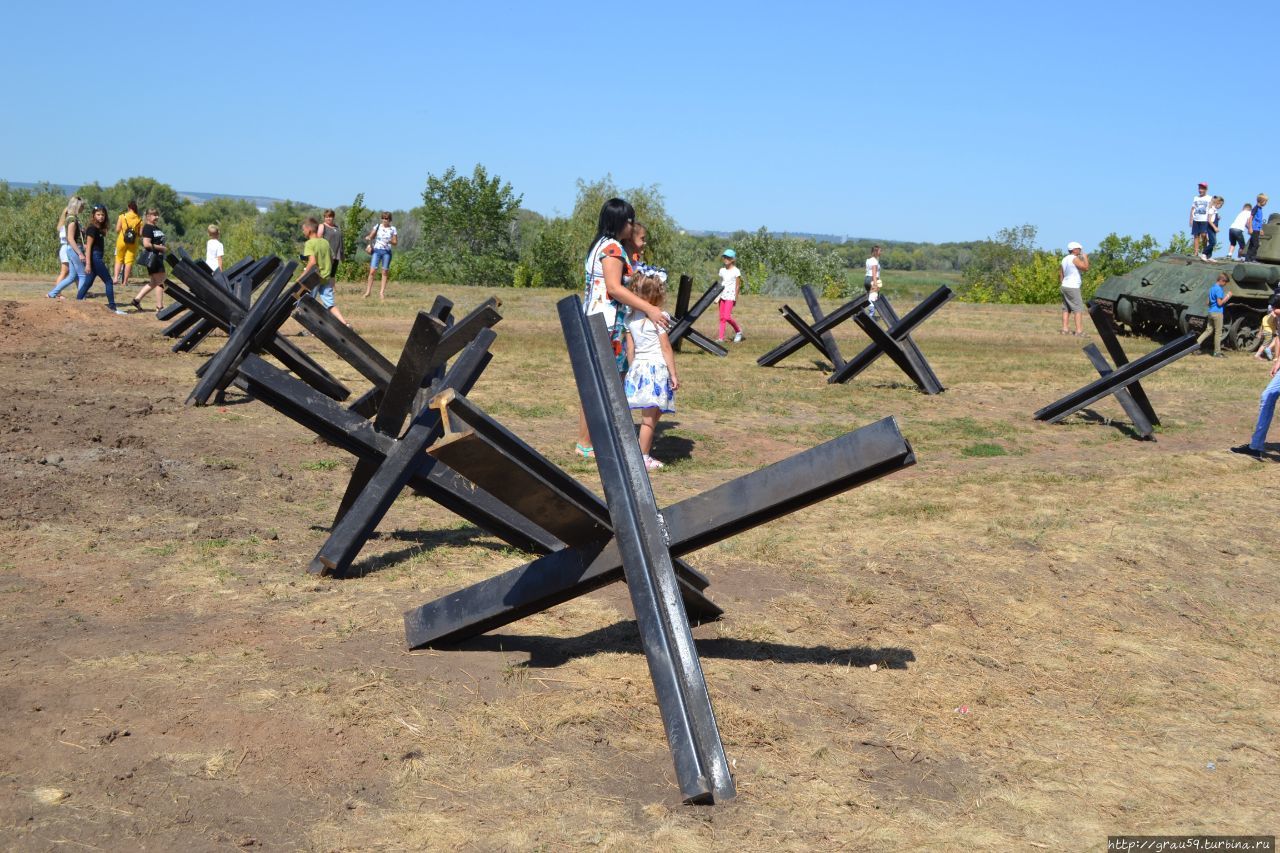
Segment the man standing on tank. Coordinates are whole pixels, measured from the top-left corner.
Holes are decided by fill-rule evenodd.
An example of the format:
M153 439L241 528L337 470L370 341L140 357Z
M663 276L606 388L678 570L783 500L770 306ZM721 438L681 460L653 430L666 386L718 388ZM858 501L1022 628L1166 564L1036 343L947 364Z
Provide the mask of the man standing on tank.
M1212 205L1212 197L1207 194L1208 184L1201 181L1198 185L1199 194L1193 199L1189 216L1189 222L1193 243L1193 256L1201 257L1201 247L1203 242L1208 241L1210 209Z
M1061 334L1065 335L1069 334L1069 316L1074 313L1076 327L1075 336L1084 337L1082 322L1084 308L1081 291L1082 285L1081 273L1089 269L1089 260L1080 243L1071 241L1068 245L1068 254L1061 259L1059 272L1061 293L1063 305L1062 324Z
M1266 219L1263 209L1269 199L1265 193L1260 193L1257 197L1251 222L1251 232L1246 253L1245 260L1250 262L1255 261L1262 233L1262 229Z

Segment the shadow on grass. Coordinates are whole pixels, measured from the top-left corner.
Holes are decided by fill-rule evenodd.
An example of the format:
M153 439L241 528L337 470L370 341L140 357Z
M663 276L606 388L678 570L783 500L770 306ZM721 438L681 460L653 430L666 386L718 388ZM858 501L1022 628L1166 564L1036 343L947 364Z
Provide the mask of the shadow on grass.
M477 547L496 552L503 552L513 550L480 528L470 525L458 528L439 530L397 530L373 535L369 540L386 539L411 543L406 547L356 560L345 574L333 576L335 580L356 579L392 567L409 559L421 552L439 547ZM311 525L312 530L329 533L331 528L322 525Z
M671 430L677 429L680 425L680 421L666 421L660 420L657 425L653 445L653 456L661 461L666 462L691 458L695 442L687 437L667 434Z
M573 638L492 634L485 635L442 648L473 651L525 652L531 656L526 666L537 668L554 668L574 660L605 652L642 654L635 621L627 620ZM700 657L736 660L768 660L777 662L865 667L873 664L890 669L904 670L916 659L912 650L895 647L862 647L802 646L775 642L727 638L694 640Z
M1075 413L1081 421L1091 424L1104 424L1110 426L1129 438L1141 441L1149 440L1155 441L1154 435L1148 439L1137 432L1135 427L1129 423L1108 418L1089 408L1086 408Z

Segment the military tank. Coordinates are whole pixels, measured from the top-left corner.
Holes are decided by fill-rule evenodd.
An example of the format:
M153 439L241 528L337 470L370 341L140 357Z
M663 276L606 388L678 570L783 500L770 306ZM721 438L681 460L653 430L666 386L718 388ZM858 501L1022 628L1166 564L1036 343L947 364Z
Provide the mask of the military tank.
M1236 263L1208 262L1187 255L1165 254L1123 275L1110 277L1099 286L1094 298L1121 328L1135 334L1161 339L1203 330L1207 319L1208 292L1220 272L1228 271L1234 283L1229 288L1234 294L1224 307L1224 344L1235 349L1248 349L1255 344L1261 319L1280 282L1280 215L1272 213L1263 229L1255 262Z

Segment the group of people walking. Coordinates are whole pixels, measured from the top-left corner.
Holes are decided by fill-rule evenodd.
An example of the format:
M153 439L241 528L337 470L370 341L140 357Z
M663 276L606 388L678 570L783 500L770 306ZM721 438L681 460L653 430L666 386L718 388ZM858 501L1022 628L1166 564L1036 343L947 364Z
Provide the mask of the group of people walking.
M80 222L87 201L77 195L71 197L59 218L58 225L60 273L47 298L64 299L61 293L73 283L77 284L76 299L84 300L96 279L101 279L106 293L108 310L120 315L127 314L115 301L115 281L126 287L134 264L140 264L147 272L149 280L130 302L137 310L141 299L154 289L157 309L163 307L164 256L166 236L159 226L159 210L150 208L140 215L135 201L130 201L125 211L119 215L113 230L105 204L93 205L87 223ZM115 277L106 262L106 249L114 230Z
M70 196L57 222L59 272L50 291L46 294L49 299L64 300L63 292L74 283L76 300L85 300L96 281L102 280L108 310L118 315L128 314L116 301L116 286L127 287L135 266L142 266L149 279L128 303L136 310L142 310L141 300L153 293L157 312L164 307L165 254L169 251L158 208L149 208L140 214L137 201L130 201L112 225L109 209L102 203L91 205L79 195ZM364 296L370 297L376 273L381 270L380 298L385 299L393 248L398 245L398 232L386 210L364 236L370 263ZM320 298L331 310L334 306L332 285L343 256L342 234L335 222L335 210L328 209L311 234L304 233L304 241L314 238L323 239L329 250L321 273L330 283ZM225 253L218 224L208 225L205 261L211 271L222 271ZM109 245L114 242L114 273L107 261Z

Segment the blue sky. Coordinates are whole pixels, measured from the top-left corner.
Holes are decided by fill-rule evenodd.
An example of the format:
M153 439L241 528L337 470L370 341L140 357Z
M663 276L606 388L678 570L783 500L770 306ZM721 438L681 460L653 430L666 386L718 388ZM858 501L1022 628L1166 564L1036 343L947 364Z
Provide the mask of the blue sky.
M0 179L73 183L146 174L185 190L290 197L325 205L346 203L360 190L375 208L417 205L427 175L481 163L523 193L525 207L549 214L571 209L577 180L612 175L620 187L658 184L675 219L687 228L792 230L905 240L976 240L1025 221L1038 226L1045 247L1080 240L1090 247L1110 231L1166 237L1183 228L1197 180L1208 180L1231 214L1258 192L1280 193L1276 151L1280 118L1272 90L1279 16L1273 4L635 3L618 5L565 3L232 3L10 4L3 14L9 36L0 63L8 87L0 146ZM1259 63L1258 84L1247 86L1250 58Z

